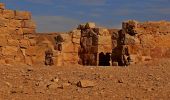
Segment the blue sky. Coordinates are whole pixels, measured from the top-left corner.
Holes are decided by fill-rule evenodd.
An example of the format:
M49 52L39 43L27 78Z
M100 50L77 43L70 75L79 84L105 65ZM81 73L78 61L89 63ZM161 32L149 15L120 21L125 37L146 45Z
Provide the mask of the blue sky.
M121 26L121 22L126 20L133 19L140 21L146 21L151 20L155 21L160 20L170 20L170 0L0 0L2 2L4 2L9 9L24 10L32 12L33 19L37 24L37 31L40 32L54 32L67 31L72 30L72 29L77 27L78 24L86 22L93 22L97 23L97 25L110 28L120 28Z

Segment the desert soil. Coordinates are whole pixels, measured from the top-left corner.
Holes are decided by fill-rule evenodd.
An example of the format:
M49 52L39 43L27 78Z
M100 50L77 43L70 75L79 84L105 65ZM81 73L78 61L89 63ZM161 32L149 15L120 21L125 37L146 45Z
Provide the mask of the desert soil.
M58 67L54 66L41 66L37 65L37 66L16 65L5 65L0 67L0 100L170 100L170 59L164 59L160 60L155 60L148 62L143 63L129 66L130 67L100 67L78 66L80 65ZM81 87L76 84L80 81L81 83L83 79L87 82L83 84L88 86Z

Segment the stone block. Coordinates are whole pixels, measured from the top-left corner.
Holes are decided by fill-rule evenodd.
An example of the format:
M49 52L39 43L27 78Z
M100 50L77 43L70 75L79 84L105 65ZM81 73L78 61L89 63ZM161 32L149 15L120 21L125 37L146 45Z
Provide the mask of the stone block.
M94 87L95 85L96 84L92 81L88 80L80 80L77 84L78 87L85 88Z
M0 9L5 9L5 4L1 3L0 4Z
M0 17L0 27L4 27L8 26L9 20L4 18Z
M27 39L21 39L19 42L19 46L22 48L28 48L30 45L30 41Z
M7 37L5 35L1 34L0 35L0 46L6 46L7 44Z
M25 63L30 66L34 65L33 64L32 58L29 56L25 56Z
M21 26L21 21L19 20L10 19L9 22L8 27L16 28L20 28Z
M7 19L13 19L15 15L15 12L12 10L3 10L3 17Z
M63 61L77 61L77 63L79 58L77 53L63 53Z
M15 19L20 20L30 20L31 18L31 13L30 12L22 11L15 11Z
M95 28L96 32L101 36L110 36L111 35L108 29L104 28Z
M30 46L34 48L31 49L33 50L31 51L35 53L31 54L26 54L29 55L36 55L33 57L32 58L34 62L35 64L35 62L38 63L43 63L44 65L45 57L45 51L47 51L48 47L46 45L43 45L39 46ZM27 51L26 49L26 53L29 53Z
M25 52L27 56L36 56L37 55L37 51L38 49L37 48L39 47L35 46L29 46L26 50Z
M62 45L62 52L66 53L70 53L75 52L74 44L71 42L64 42Z
M112 41L111 36L99 36L98 39L98 44L101 45L112 45Z
M22 21L22 28L28 28L35 29L36 28L36 24L31 20L26 20Z
M80 44L80 38L72 38L72 42L76 44Z
M18 47L14 46L4 46L3 48L2 46L2 51L3 55L17 55L18 53Z
M112 51L112 46L110 45L98 45L98 50L99 54L101 52L107 53L111 53Z
M7 40L9 46L19 46L19 41L15 39L11 39L11 38Z
M23 34L32 34L36 33L35 29L27 28L23 28Z
M112 62L112 66L118 66L118 62Z
M148 61L152 60L151 56L142 56L142 61Z
M63 66L63 57L62 53L58 52L57 51L54 55L56 56L54 58L53 56L54 65L57 66Z
M30 43L31 46L35 46L37 43L36 39L29 39Z
M80 39L81 35L81 30L74 30L70 33L72 33L72 38L75 38Z
M96 27L95 23L91 22L87 22L89 23L86 23L85 27L88 28L95 28Z

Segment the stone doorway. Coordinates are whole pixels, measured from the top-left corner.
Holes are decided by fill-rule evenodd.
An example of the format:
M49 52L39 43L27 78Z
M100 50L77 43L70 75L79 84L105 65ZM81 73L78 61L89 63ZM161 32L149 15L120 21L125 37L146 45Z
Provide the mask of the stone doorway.
M106 54L102 52L100 53L99 54L99 66L110 66L110 62L111 58L110 53L106 53Z

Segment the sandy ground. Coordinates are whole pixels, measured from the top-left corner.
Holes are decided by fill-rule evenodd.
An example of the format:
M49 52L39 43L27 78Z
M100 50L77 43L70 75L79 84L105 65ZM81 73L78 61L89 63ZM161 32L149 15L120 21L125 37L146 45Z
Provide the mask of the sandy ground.
M0 71L0 100L170 100L170 59L164 59L160 60L156 60L145 63L133 65L128 67L101 67L75 66L66 66L62 67L50 66L28 66L24 65L2 66L1 64ZM84 88L77 86L77 83L82 80L87 80L91 82L90 85L93 85L90 87Z

